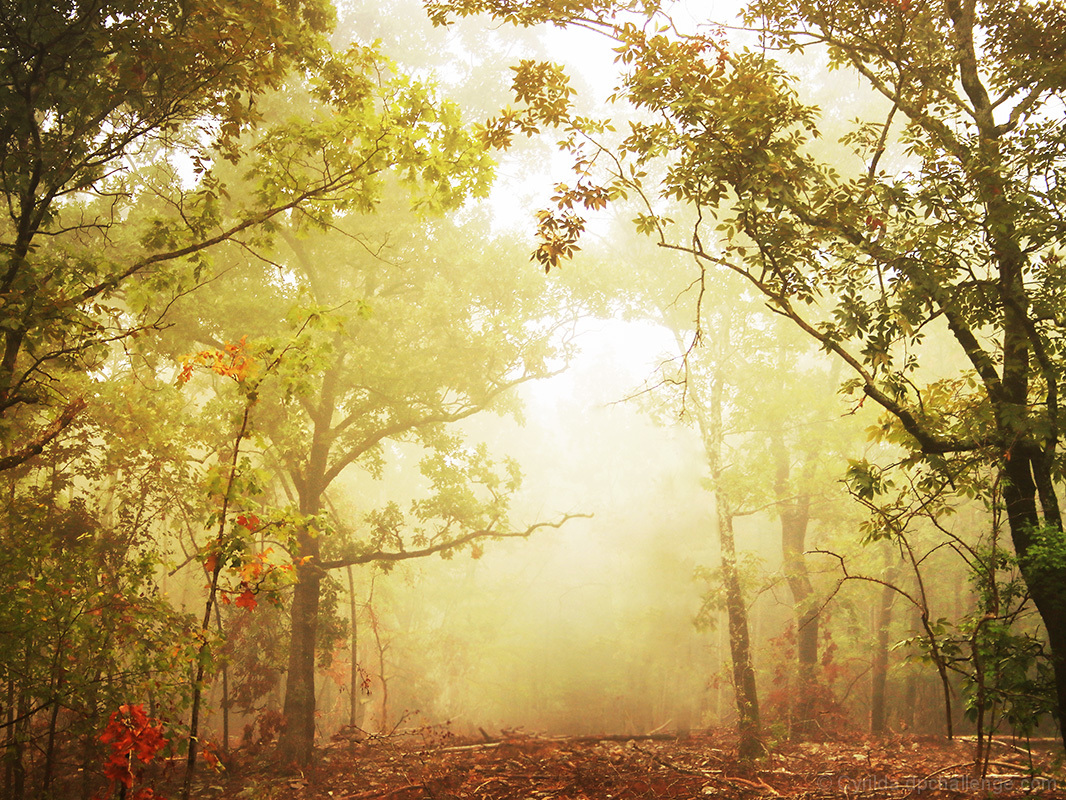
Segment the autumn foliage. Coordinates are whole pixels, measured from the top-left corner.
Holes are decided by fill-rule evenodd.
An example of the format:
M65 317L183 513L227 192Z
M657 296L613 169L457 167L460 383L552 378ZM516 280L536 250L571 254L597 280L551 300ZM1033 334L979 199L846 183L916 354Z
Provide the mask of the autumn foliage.
M142 787L130 794L140 770L135 771L136 761L143 765L150 763L168 742L163 733L162 723L149 717L141 704L134 705L124 704L111 715L108 723L99 740L112 749L104 765L104 773L108 781L108 791L97 800L112 796L117 787L125 787L119 790L119 795L134 800L145 800L158 797L150 787Z
M221 376L233 378L236 382L242 382L250 375L255 365L255 360L248 354L246 337L242 337L238 343L228 342L220 349L208 349L184 356L181 360L182 367L178 377L179 384L189 383L196 367L204 367Z

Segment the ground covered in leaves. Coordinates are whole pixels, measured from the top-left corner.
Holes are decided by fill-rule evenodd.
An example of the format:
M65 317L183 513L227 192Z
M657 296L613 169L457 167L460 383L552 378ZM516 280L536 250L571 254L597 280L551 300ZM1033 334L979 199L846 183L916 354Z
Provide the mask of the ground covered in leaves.
M450 736L397 736L359 740L339 737L322 754L314 769L299 772L266 758L235 755L228 771L206 776L197 793L199 798L248 798L252 800L442 800L465 798L484 800L687 798L792 798L802 800L833 798L887 798L1034 797L1066 799L1066 784L1057 747L1034 751L1032 759L1007 743L994 744L986 775L981 778L973 769L974 743L929 737L855 738L849 741L781 744L760 761L747 765L736 760L734 742L724 735L700 733L681 738L666 737L556 738L515 734L498 741L465 742Z

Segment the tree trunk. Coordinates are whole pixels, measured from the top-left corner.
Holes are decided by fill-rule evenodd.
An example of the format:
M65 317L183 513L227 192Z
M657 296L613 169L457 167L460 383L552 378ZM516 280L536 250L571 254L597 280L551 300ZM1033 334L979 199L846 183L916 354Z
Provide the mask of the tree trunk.
M889 630L892 618L892 607L896 592L890 585L882 586L880 601L875 622L876 630L876 642L871 670L871 703L870 726L871 734L878 736L884 735L887 730L886 695L889 652Z
M298 561L290 616L291 624L287 676L283 712L285 724L279 739L279 753L282 758L300 765L310 764L312 760L315 734L315 714L316 708L315 671L318 617L323 573L319 567L320 545L318 537L307 530L298 532ZM301 493L301 513L315 515L320 509L322 491L312 490L310 496Z
M320 554L320 541L317 533L304 529L297 534L298 562L291 611L291 628L287 676L283 711L285 726L279 738L279 753L282 758L300 765L308 765L312 761L315 733L316 696L315 691L315 670L318 617L323 572L319 566ZM332 370L326 372L317 408L310 414L314 427L306 465L292 475L299 497L301 515L314 516L321 512L328 481L326 476L330 451L334 435L331 426L334 409L337 374L343 355Z
M6 713L5 726L6 730L3 761L4 765L4 780L2 797L6 800L13 796L14 774L14 758L16 754L14 738L15 730L15 706L16 692L14 679L9 675L7 681Z
M751 652L747 612L738 575L732 518L724 498L716 493L717 517L723 579L725 587L730 649L732 664L732 674L738 720L739 745L738 752L741 759L748 760L759 757L765 750L762 741L758 695Z
M775 491L780 517L783 567L792 598L797 644L796 682L792 700L790 734L794 738L804 738L812 734L816 725L818 669L819 611L812 602L813 589L805 559L806 537L810 514L810 497L807 492L790 486L791 465L781 431L775 431L771 437L771 446L775 462Z
M715 336L708 344L712 366L705 398L701 387L692 382L687 383L687 396L691 401L700 432L708 464L715 503L722 572L726 601L733 683L738 721L739 757L746 760L758 757L766 751L761 738L761 725L756 681L751 652L747 611L738 574L733 524L733 513L721 484L725 469L723 455L724 437L723 408L731 322L729 309L723 309L714 325ZM682 337L675 331L679 346L684 347Z
M1065 547L1061 517L1051 484L1051 477L1042 453L1034 457L1019 444L1010 449L1003 465L1005 503L1013 544L1019 556L1019 565L1031 596L1045 626L1054 671L1057 703L1061 737L1066 748L1066 662L1066 570L1062 566L1062 552ZM1043 514L1043 525L1037 509L1038 487Z
M231 653L225 652L221 660L222 696L221 708L223 729L222 742L222 751L225 756L229 756L230 734L230 709L229 676L228 665ZM220 642L226 642L219 606L216 603L215 610L216 625ZM228 644L223 646L228 650Z
M359 678L358 661L358 621L353 570L351 564L346 568L349 594L350 628L350 656L351 670L349 690L350 694L349 721L349 727L355 729L359 727L362 721L360 697L361 682Z
M1021 572L1046 629L1055 677L1060 733L1066 747L1066 568L1062 567L1065 544L1061 514L1054 486L1052 466L1060 434L1058 414L1059 378L1032 316L1026 280L1029 259L1016 226L1022 207L1012 200L1003 150L1004 129L995 120L996 105L991 101L980 68L976 38L977 26L973 4L947 0L946 8L954 30L961 84L972 105L977 134L971 163L965 164L984 210L983 228L998 268L997 286L1003 319L1001 380L996 383L994 370L985 370L987 391L996 413L996 426L1003 455L998 465L1004 486L1004 499L1012 537ZM1036 367L1043 373L1043 411L1037 413L1029 395ZM1038 414L1046 414L1045 419L1032 419Z
M291 614L291 632L285 697L283 710L285 725L279 740L279 752L283 759L302 765L308 764L312 761L315 732L315 661L318 615L321 585L321 572L317 566L318 544L315 538L303 532L299 537L301 558L312 556L311 561L298 565L296 569L297 581L294 587Z

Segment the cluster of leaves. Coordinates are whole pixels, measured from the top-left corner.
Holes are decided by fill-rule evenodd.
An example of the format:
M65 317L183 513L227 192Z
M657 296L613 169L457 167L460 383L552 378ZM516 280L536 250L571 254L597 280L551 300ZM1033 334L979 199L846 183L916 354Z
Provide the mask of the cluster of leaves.
M36 452L31 405L70 405L43 366L92 370L107 357L107 343L137 332L139 325L106 298L133 274L211 244L198 225L192 223L186 250L139 233L141 217L127 214L148 196L175 198L176 183L159 196L138 169L153 161L172 178L176 174L166 156L180 151L205 164L220 153L236 159L242 133L259 120L254 99L281 85L290 68L319 52L333 15L328 4L316 1L268 3L261 16L239 2L140 3L117 0L89 5L8 6L2 11L0 105L6 123L0 131L0 182L7 198L3 225L2 333L5 353L0 371L0 413L8 422L16 411L22 415L17 429L4 432L12 442L30 441L19 462ZM187 222L199 215L189 203Z
M104 774L108 781L107 795L111 795L117 787L123 787L119 796L133 800L149 800L156 797L153 788L141 787L131 794L137 775L134 770L136 760L143 765L149 764L167 744L162 723L149 717L142 706L137 704L124 704L111 714L107 725L98 739L111 749L104 765Z
M239 384L253 375L253 369L257 362L247 351L247 337L243 337L238 343L227 343L220 349L203 350L193 355L184 356L181 360L181 368L178 378L178 383L185 384L191 380L195 367L199 366L204 367L218 375L231 378Z
M656 0L629 0L625 3L614 0L536 0L529 2L486 0L460 0L456 2L449 0L424 0L423 4L431 20L436 24L447 24L452 17L489 14L512 24L526 26L547 23L562 25L572 22L581 22L591 17L600 21L612 20L620 11L631 11L652 16L661 6Z
M420 471L429 482L428 490L411 500L407 514L396 501L365 514L368 535L360 541L336 542L335 549L337 557L329 560L328 564L377 562L386 569L396 562L421 554L437 554L446 559L468 546L473 558L479 558L483 552L483 540L512 534L508 514L511 498L521 485L521 473L514 459L505 459L500 470L485 443L468 448L458 436L439 433L433 437L433 447L421 461Z

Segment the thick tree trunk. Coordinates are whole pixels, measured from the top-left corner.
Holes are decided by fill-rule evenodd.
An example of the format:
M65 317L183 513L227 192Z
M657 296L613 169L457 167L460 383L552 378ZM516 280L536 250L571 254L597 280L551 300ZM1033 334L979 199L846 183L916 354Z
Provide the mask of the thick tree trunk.
M284 707L285 727L279 741L279 751L284 760L306 765L312 760L315 730L315 658L321 577L318 568L313 565L297 566L297 582L294 588L291 616L292 626Z
M1045 626L1054 672L1061 735L1066 748L1066 661L1066 570L1062 566L1061 555L1066 546L1059 509L1051 485L1050 473L1041 454L1033 459L1021 445L1015 445L1008 453L1002 468L1004 476L1004 496L1013 544L1018 555L1020 568L1031 596ZM1043 514L1043 523L1036 502L1039 493Z
M950 0L945 4L955 34L960 82L971 104L978 134L975 148L967 148L975 157L966 165L984 211L983 227L998 267L998 289L1003 322L1001 382L996 383L994 369L985 369L982 374L996 414L996 425L1003 458L999 465L1010 529L1021 572L1046 628L1055 676L1060 729L1066 747L1066 570L1061 565L1066 543L1051 467L1060 434L1058 411L1059 376L1033 320L1026 285L1027 256L1016 228L1022 205L1012 201L1002 141L1006 129L995 122L996 107L988 93L980 66L975 4ZM1029 395L1035 367L1043 373L1042 402L1033 404ZM968 353L974 347L959 339ZM1036 421L1030 415L1045 415Z
M297 536L298 559L291 611L291 628L287 677L283 710L285 726L279 739L279 753L283 759L302 765L308 765L313 758L316 707L315 672L318 616L323 573L320 567L320 541L317 535L303 529ZM326 372L317 406L310 414L314 427L306 465L294 471L293 478L299 496L300 514L314 516L321 512L328 483L327 474L330 451L334 436L331 427L335 404L335 389L342 356L333 369Z
M315 671L318 616L323 573L319 566L320 546L318 538L307 531L301 531L298 536L298 562L291 611L291 627L287 676L283 711L285 726L279 739L279 753L283 759L302 765L311 763L314 748L316 700L315 687ZM305 483L301 495L301 512L310 515L319 513L323 488L320 492L321 481L314 481L309 491Z

